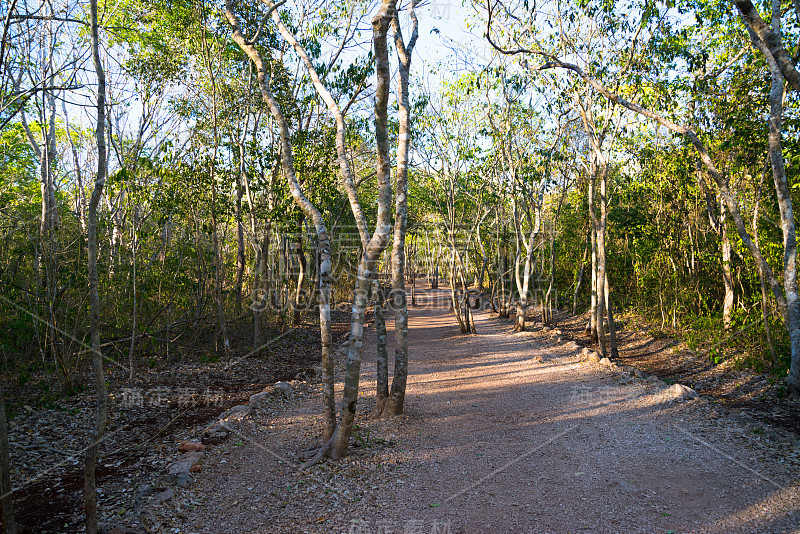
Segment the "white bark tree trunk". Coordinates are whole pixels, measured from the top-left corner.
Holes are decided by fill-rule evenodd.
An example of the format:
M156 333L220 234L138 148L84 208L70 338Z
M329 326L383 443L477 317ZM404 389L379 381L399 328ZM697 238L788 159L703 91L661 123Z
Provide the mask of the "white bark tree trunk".
M781 129L783 109L784 84L777 58L770 57L768 50L762 47L771 75L769 131L768 138L769 153L778 203L784 247L783 284L785 300L784 322L790 337L791 349L791 363L788 379L789 386L796 393L800 393L800 298L797 285L797 251L796 232L791 195L786 177L784 157L782 151ZM773 26L773 31L780 39L780 29ZM779 6L773 8L773 12L779 12Z
M726 330L731 328L732 317L732 313L734 305L734 291L731 265L732 253L732 248L727 228L725 212L725 205L721 203L719 219L718 218L722 250L722 262L724 293L723 308L723 325Z
M389 26L396 12L396 0L384 0L379 13L372 19L374 52L377 78L376 83L375 108L375 131L377 150L377 159L376 164L378 188L378 207L376 228L359 262L351 322L350 342L348 354L344 391L336 433L332 439L329 454L334 459L342 458L346 454L353 428L359 386L364 315L370 281L377 261L388 243L391 219L391 174L389 152L388 123L388 104L390 75L387 36Z
M270 88L266 66L258 50L244 38L241 32L239 20L233 10L233 0L227 0L225 15L232 27L234 41L245 52L256 67L258 81L261 94L280 130L281 154L282 167L294 200L307 218L313 222L317 236L320 255L319 280L319 306L321 345L321 362L323 370L323 388L324 434L326 439L332 436L335 430L336 420L333 385L334 384L333 363L330 353L332 341L330 320L330 291L332 262L330 238L323 218L320 212L305 196L296 177L288 124Z
M406 253L405 246L408 210L408 163L411 138L409 89L410 66L413 52L418 36L418 25L415 9L418 0L412 0L410 7L410 15L412 22L412 32L407 46L402 36L398 13L396 9L392 21L395 45L399 66L398 95L399 117L399 129L396 162L395 185L395 221L393 247L391 256L392 278L392 292L390 299L395 318L395 352L394 373L389 401L384 410L383 416L389 417L403 413L408 371L408 305L405 284Z

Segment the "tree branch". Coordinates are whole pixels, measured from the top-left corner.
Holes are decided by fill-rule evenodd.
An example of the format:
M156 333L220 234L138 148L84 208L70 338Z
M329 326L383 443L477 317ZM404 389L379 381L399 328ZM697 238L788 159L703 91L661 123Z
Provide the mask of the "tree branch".
M800 72L798 72L791 58L783 46L779 36L775 34L769 26L765 23L752 3L748 0L732 0L739 11L743 22L752 29L759 39L763 41L767 48L774 58L783 76L795 90L800 91Z

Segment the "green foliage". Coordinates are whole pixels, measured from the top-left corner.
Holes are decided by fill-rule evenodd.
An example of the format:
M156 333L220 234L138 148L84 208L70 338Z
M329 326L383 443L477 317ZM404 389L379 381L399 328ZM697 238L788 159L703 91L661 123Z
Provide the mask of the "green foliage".
M285 303L296 263L284 238L304 223L282 176L278 132L263 101L250 61L233 41L218 4L187 0L123 0L106 13L104 34L124 97L114 94L111 168L100 212L100 266L104 339L126 339L138 314L137 327L153 335L139 345L141 362L155 369L163 359L166 325L181 324L181 333L167 332L207 363L219 357L195 347L213 341L217 274L226 316L249 321L247 294L257 282L279 291ZM534 226L533 211L541 206L544 220L535 244L536 292L551 284L561 300L570 302L587 245L587 171L591 149L572 98L594 95L592 110L596 124L614 118L602 100L573 75L552 69L536 70L533 56L520 63L498 57L484 69L451 76L436 90L412 89L413 156L409 192L411 241L424 253L449 256L439 245L463 247L466 275L487 275L486 286L512 265L519 250L514 231L526 236ZM723 170L749 223L757 201L761 215L756 222L762 252L778 273L784 260L776 197L769 173L760 184L765 159L768 74L762 57L749 51L716 76L707 75L735 58L746 40L730 6L708 1L583 0L559 4L561 20L538 18L532 2L522 1L500 37L525 46L533 27L540 33L528 44L579 59L582 68L623 96L697 130L715 164ZM722 328L721 236L710 220L720 215L719 200L690 145L647 122L627 118L609 155L608 272L614 307L636 311L657 324L654 337L684 332L688 345L718 363L728 360L780 376L788 366L788 339L778 312L768 303L769 327L778 361L773 361L761 315L761 286L753 261L729 220L725 224L732 243L736 304L731 329ZM8 373L16 373L18 388L40 382L36 374L76 374L84 364L88 314L85 229L80 208L92 183L94 148L90 128L71 127L84 183L81 191L63 124L57 123L55 174L60 224L49 236L39 230L41 203L38 163L21 124L10 122L0 134L0 292L11 304L0 305L0 347ZM266 63L270 87L289 123L295 170L305 193L331 225L337 261L335 298L350 298L349 269L358 259L347 200L340 190L333 123L293 51L268 20L256 45ZM333 94L345 106L374 75L373 53L350 46L334 63L328 63L351 18L370 6L352 2L322 2L313 13L299 14L288 4L279 11L283 21L295 33ZM370 99L361 95L348 114L346 140L368 219L375 219L374 134ZM784 123L784 150L794 202L800 201L797 101L788 97ZM261 3L234 1L245 35L254 36L265 10ZM244 300L236 303L238 215L245 238ZM270 228L267 268L255 265L256 251ZM577 301L584 310L589 300L587 267ZM124 362L128 343L116 343L108 356ZM57 324L60 338L44 340L46 321ZM786 42L797 42L797 24L785 24ZM135 124L146 109L158 111L144 121L140 139ZM390 136L395 143L399 123L390 116ZM312 257L314 240L306 238L307 253Z

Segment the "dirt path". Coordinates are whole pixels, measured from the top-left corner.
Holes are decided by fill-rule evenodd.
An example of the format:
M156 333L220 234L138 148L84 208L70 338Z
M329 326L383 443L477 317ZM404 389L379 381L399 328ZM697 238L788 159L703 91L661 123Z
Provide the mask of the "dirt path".
M412 309L410 323L410 375L406 416L390 421L370 421L367 416L374 403L374 331L366 336L357 448L344 461L322 465L298 476L295 452L315 444L320 431L319 396L313 392L238 424L238 436L210 450L199 482L144 518L150 528L174 532L448 533L563 532L800 532L800 476L797 446L769 444L761 433L703 400L669 402L664 383L622 378L597 365L581 363L574 345L560 344L541 332L512 334L511 325L483 314L476 315L477 336L459 336L450 312L443 306L445 292L422 293L429 305Z

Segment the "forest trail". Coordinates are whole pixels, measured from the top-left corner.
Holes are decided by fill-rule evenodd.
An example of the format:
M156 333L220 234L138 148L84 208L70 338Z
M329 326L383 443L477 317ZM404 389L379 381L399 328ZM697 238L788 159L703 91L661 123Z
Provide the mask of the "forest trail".
M319 395L300 397L268 414L238 423L238 440L210 449L199 483L172 501L172 520L158 520L162 528L177 527L182 532L452 533L561 532L800 532L800 476L785 455L797 454L768 445L742 423L703 400L670 402L660 381L623 379L604 368L579 362L579 352L538 332L512 333L512 324L479 312L475 316L478 335L460 336L443 291L423 291L418 294L418 306L410 309L410 372L406 415L391 421L370 421L368 415L374 403L375 330L367 331L359 407L359 437L366 442L343 461L319 466L298 476L295 452L313 445L320 431Z

